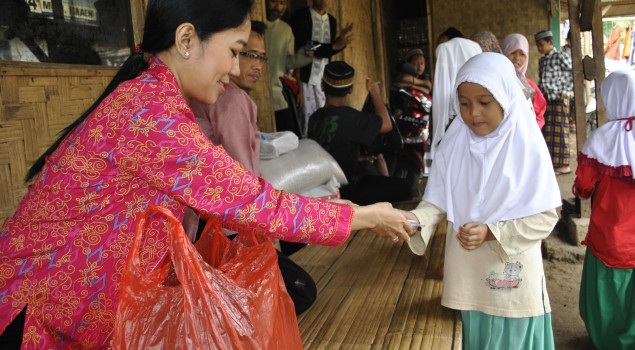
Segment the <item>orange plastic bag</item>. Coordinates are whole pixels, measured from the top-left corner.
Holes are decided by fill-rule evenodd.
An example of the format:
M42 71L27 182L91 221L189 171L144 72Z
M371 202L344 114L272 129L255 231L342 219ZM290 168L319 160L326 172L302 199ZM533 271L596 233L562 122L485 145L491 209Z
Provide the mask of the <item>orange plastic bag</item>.
M121 284L121 294L117 312L112 344L115 349L301 349L302 343L292 301L286 291L277 263L277 255L269 237L249 233L239 233L233 241L222 235L219 221L210 220L195 248L188 239L180 223L169 210L161 207L151 206L142 215L137 225L135 238L128 256ZM147 272L141 261L139 254L147 217L152 213L160 213L168 218L170 226L169 242L170 258L151 272Z

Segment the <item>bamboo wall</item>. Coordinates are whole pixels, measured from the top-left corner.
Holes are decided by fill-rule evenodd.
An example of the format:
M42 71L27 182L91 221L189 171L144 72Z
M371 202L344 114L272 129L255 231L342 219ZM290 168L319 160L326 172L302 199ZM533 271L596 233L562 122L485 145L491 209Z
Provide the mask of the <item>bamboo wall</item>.
M116 71L116 69L91 66L77 66L53 64L5 63L0 66L0 222L13 213L19 201L26 192L24 178L29 167L50 145L56 138L57 133L71 123L97 99Z
M533 39L534 34L540 30L549 29L550 23L549 7L550 1L544 0L508 1L493 0L473 1L451 0L428 0L429 4L428 9L433 19L430 40L434 43L441 32L452 25L468 37L479 31L485 30L493 32L500 41L509 33L520 33L526 36L529 42L530 50L527 77L538 82L538 65L539 55Z
M332 0L329 11L337 20L338 32L348 23L353 23L353 43L340 53L334 56L331 60L344 60L355 69L354 87L348 103L355 108L361 108L367 95L366 84L366 77L382 80L384 88L387 88L386 56L382 23L382 0Z

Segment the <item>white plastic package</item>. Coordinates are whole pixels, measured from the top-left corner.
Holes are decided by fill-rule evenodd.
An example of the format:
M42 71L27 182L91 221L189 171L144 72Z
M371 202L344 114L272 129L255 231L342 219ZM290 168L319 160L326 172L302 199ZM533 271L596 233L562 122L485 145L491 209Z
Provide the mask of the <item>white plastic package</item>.
M299 143L298 137L293 132L287 131L280 131L282 132L268 133L261 133L260 159L271 159L284 154L297 148Z
M260 162L261 175L276 188L295 193L304 194L310 194L312 190L319 186L322 189L321 194L325 190L329 192L337 192L341 186L348 183L346 178L342 170L333 157L315 141L310 139L301 139L296 149L276 158L264 160Z

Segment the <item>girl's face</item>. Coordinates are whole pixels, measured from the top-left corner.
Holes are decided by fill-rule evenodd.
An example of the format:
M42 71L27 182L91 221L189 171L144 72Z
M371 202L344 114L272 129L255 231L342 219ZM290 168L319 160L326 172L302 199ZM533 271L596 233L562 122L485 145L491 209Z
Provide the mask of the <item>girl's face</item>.
M519 49L508 54L507 57L512 62L514 66L517 71L520 71L521 67L526 63L527 58L523 51Z
M463 120L473 133L479 136L486 136L497 128L503 120L504 113L502 108L491 93L484 87L476 83L464 82L458 88L458 92L460 108L460 113Z
M419 76L424 73L425 69L425 60L424 56L420 55L417 55L412 58L411 57L410 63L414 65L417 71L417 75L419 75Z
M240 72L238 55L248 41L251 29L251 24L248 17L240 26L212 34L207 40L196 46L190 54L187 76L182 78L183 93L186 98L192 98L202 103L213 104L225 90L225 86L230 80L230 75L239 76Z

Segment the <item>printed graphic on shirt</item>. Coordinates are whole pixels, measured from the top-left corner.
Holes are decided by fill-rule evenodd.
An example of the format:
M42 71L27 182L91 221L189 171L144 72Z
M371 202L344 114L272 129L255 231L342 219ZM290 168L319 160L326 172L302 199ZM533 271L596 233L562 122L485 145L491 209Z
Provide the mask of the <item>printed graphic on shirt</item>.
M491 271L488 277L486 278L487 284L491 289L503 289L520 288L523 279L519 275L523 268L522 262L517 261L515 262L505 262L504 273L496 273L495 271Z

